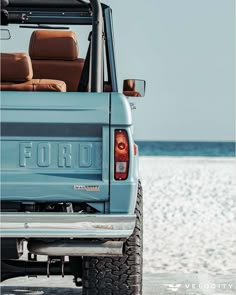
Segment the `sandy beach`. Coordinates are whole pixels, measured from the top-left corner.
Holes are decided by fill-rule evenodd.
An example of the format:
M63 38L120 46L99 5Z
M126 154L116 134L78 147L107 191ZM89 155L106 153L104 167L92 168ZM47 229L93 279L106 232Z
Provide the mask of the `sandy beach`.
M144 192L144 272L159 273L200 273L204 272L226 274L236 273L236 158L196 158L164 157L140 157L140 171Z

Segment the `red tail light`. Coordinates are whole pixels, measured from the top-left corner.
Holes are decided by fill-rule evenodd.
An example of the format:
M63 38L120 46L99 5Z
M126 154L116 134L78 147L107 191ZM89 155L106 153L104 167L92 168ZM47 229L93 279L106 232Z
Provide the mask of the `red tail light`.
M115 166L114 168L115 180L123 180L127 179L128 175L129 163L129 146L128 135L126 131L124 130L115 130Z

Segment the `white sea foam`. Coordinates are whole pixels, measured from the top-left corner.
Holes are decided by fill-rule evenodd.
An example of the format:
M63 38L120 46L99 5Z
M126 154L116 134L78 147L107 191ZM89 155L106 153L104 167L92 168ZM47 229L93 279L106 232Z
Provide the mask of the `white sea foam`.
M140 172L144 193L144 271L153 273L202 272L228 274L236 273L236 158L208 158L140 157Z

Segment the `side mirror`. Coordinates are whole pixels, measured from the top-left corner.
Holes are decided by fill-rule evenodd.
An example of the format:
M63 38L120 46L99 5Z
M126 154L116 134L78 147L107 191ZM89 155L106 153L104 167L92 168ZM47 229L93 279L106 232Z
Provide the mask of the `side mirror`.
M124 80L123 85L123 94L130 97L144 97L145 95L146 81L137 79L126 79L128 80Z

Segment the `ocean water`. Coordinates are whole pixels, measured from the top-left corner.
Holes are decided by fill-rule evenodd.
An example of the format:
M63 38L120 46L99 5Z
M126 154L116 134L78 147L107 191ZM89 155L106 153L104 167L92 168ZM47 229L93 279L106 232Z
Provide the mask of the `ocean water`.
M236 157L236 142L170 142L148 141L137 141L139 148L139 152L141 156L182 156L217 157Z

